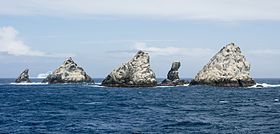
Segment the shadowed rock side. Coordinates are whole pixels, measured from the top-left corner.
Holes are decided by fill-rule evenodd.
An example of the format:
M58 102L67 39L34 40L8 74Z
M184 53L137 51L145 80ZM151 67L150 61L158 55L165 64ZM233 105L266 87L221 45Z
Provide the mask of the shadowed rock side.
M214 86L231 87L245 87L252 86L256 84L254 80L250 77L250 65L246 60L239 47L232 43L226 46L219 51L210 61L197 75L193 81L189 84L194 85L196 85L201 84Z
M179 62L174 62L173 61L172 66L170 70L167 75L167 79L164 79L160 85L161 86L174 86L187 84L188 82L184 80L180 80L179 75L179 71L178 71L181 65L181 63Z
M29 73L29 69L25 69L18 77L15 81L17 83L30 83L31 82L29 78L28 71Z
M86 74L86 72L73 61L72 58L68 58L58 69L54 70L51 74L47 76L47 78L42 81L45 83L80 83L89 82L93 83L94 82L91 78L91 77Z
M102 81L102 85L104 86L115 87L152 87L157 85L156 77L154 72L150 69L150 64L149 57L148 53L142 51L138 51L136 55L128 62L120 67L114 70Z

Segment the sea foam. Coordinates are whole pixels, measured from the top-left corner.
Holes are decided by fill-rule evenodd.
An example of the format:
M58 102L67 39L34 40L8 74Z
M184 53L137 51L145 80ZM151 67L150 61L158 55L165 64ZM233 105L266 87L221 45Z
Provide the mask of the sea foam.
M172 86L155 86L158 88L164 88L177 87L186 87L190 85L191 84L183 84L185 85Z
M271 88L280 87L280 84L275 84L261 83L257 83L256 85L249 87L252 88Z
M30 83L9 83L12 85L47 85L48 83L34 82Z

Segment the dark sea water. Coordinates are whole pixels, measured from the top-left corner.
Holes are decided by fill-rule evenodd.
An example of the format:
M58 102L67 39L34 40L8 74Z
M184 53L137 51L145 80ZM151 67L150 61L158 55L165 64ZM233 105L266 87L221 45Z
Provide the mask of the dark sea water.
M109 88L88 84L76 84L46 85L35 83L28 85L18 85L10 84L15 79L0 79L0 133L54 133L52 134L69 133L234 133L238 134L243 133L280 133L280 79L257 79L257 83L264 83L265 88L224 88L205 86L162 87L150 88ZM98 78L97 82L101 82Z

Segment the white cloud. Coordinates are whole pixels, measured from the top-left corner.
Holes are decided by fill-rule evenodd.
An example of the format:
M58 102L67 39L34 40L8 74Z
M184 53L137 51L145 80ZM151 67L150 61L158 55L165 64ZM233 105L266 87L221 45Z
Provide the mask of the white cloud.
M263 49L261 50L252 50L248 51L248 54L259 55L280 55L280 49Z
M151 47L144 42L139 42L134 45L134 49L139 50L143 50L149 52L153 55L159 55L163 56L178 55L193 56L197 57L204 56L210 56L214 54L215 52L214 50L206 48L193 48L175 47L171 47L173 46L167 47Z
M16 56L33 56L52 57L61 57L74 56L71 54L48 54L48 53L32 49L28 46L20 39L18 35L19 33L14 28L10 26L8 26L0 28L0 52L3 53Z
M44 52L32 50L31 48L26 45L25 45L23 41L19 39L18 34L18 33L13 27L9 26L5 27L2 27L0 30L0 52L6 53L11 55L20 56L22 55L27 56L45 56L46 54Z
M87 17L91 18L108 17L140 17L176 19L196 19L226 21L258 20L280 20L280 0L137 0L139 1L131 0L7 0L0 2L0 15L41 15L54 16Z
M164 43L169 42L178 42L178 40L161 40L157 39L151 40L129 40L125 39L127 40L99 40L91 41L93 40L87 41L82 41L79 43L84 44L109 44L124 43L128 43L143 42L147 42L151 43L155 42L157 43L162 42L166 42Z

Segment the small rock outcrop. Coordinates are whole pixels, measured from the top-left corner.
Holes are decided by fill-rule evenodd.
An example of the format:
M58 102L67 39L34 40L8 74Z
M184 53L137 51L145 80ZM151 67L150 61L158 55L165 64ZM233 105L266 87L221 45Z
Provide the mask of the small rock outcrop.
M120 67L114 70L102 81L102 85L104 86L115 87L152 87L157 85L156 77L154 72L150 69L150 59L148 53L142 51L138 51L136 55L128 62Z
M167 75L167 79L164 79L160 85L163 86L174 86L187 84L188 82L184 80L180 80L179 75L179 71L178 71L181 65L181 63L179 62L173 62L170 70Z
M91 77L87 75L83 68L79 67L72 59L71 57L67 59L59 68L55 70L42 81L42 82L47 83L55 84L56 83L80 83L89 82L93 83L94 82L91 78Z
M247 61L245 57L241 52L240 48L233 43L232 43L230 44L229 44L223 48L212 58L208 64L204 66L202 70L198 73L194 80L189 84L194 85L198 85L198 84L215 86L230 87L245 87L252 86L256 84L254 80L251 78L250 73L250 65Z
M29 69L25 69L18 77L15 81L17 83L30 83L31 82L29 78L28 71L29 73Z
M263 88L264 86L259 84L255 86L258 88Z

